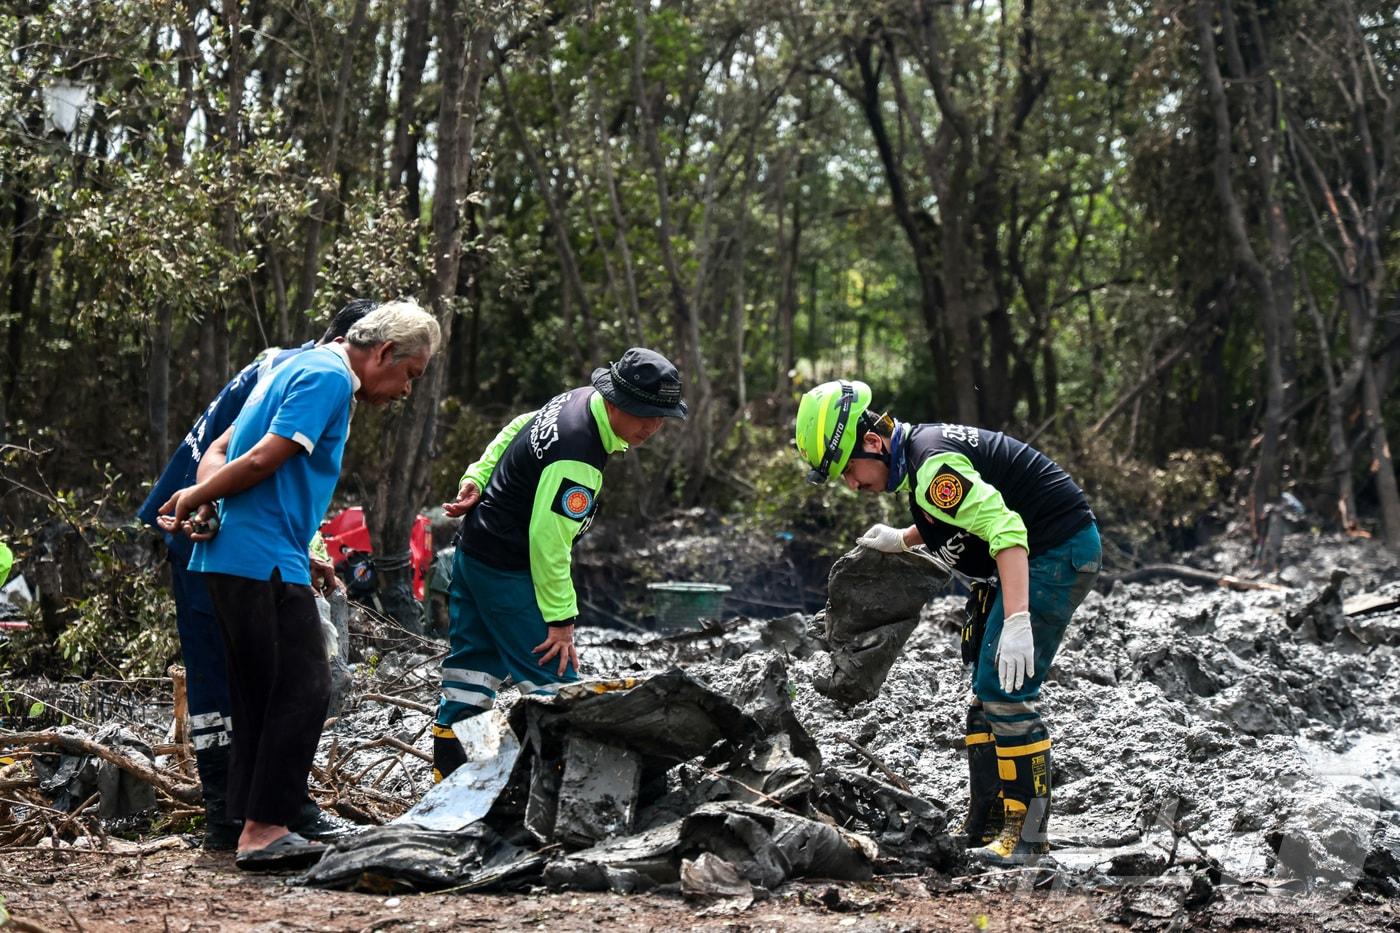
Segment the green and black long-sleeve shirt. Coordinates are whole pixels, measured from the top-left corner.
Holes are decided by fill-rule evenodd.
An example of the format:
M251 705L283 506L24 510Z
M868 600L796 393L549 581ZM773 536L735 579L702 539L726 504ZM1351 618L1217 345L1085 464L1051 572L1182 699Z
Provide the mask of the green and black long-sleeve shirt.
M473 480L482 492L479 502L463 521L457 536L457 546L470 556L499 570L529 571L541 613L546 623L567 620L579 614L571 573L572 545L593 519L607 455L626 450L627 444L613 432L602 397L590 386L563 393L536 411L523 414L511 421L463 475L462 481Z
M995 554L1016 545L1027 549L1031 558L1062 543L1095 519L1082 491L1062 468L1036 449L1004 434L968 426L936 423L909 426L899 452L905 459L911 514L927 547L950 567L970 579L988 579L996 575Z

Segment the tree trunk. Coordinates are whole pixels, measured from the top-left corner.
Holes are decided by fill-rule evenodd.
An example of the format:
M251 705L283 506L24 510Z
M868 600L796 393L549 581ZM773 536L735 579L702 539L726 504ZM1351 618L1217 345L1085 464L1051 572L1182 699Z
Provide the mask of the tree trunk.
M1323 322L1311 293L1307 290L1308 307L1319 330L1329 414L1328 439L1340 518L1345 528L1354 528L1356 518L1352 487L1353 452L1343 433L1343 413L1358 395L1387 543L1394 548L1400 539L1400 503L1396 502L1395 479L1380 400L1386 395L1376 376L1372 349L1378 325L1386 272L1382 256L1396 202L1396 183L1394 179L1396 103L1374 83L1374 63L1367 39L1361 35L1354 12L1344 4L1334 4L1333 32L1310 45L1328 70L1338 97L1339 119L1319 120L1288 112L1282 122L1289 127L1285 150L1293 166L1297 190L1313 221L1316 242L1331 261L1337 277L1342 312L1335 321ZM1345 366L1331 364L1329 339L1344 327L1350 357ZM1260 46L1262 27L1252 10L1249 16L1251 46Z
M587 77L592 125L601 156L600 162L606 186L611 214L615 228L615 241L621 261L624 281L626 286L626 300L622 305L626 314L630 339L639 344L646 343L646 330L642 320L634 262L628 240L630 225L623 211L614 168L612 143L607 128L602 119L601 96L595 77L590 69Z
M1346 401L1349 395L1344 395L1341 382L1336 378L1330 347L1332 329L1324 319L1309 290L1307 294L1307 306L1318 334L1318 351L1326 387L1326 412L1327 436L1330 458L1328 470L1336 495L1336 512L1341 529L1349 533L1357 529L1355 496L1352 475L1352 455L1344 431Z
M304 312L310 309L314 300L320 268L322 232L334 197L348 98L351 89L354 58L366 21L368 0L356 0L342 50L336 81L336 90L331 117L324 142L323 158L305 235L301 273L296 302L297 311Z
M430 0L409 0L405 15L402 61L399 80L398 100L389 184L391 190L403 189L405 193L404 210L409 219L417 221L421 218L420 190L421 184L418 156L421 133L418 124L417 102L429 49L428 29L432 11Z
M1258 542L1263 542L1262 518L1265 506L1279 497L1280 451L1284 431L1286 396L1280 302L1292 303L1291 288L1281 296L1275 289L1283 276L1292 274L1286 269L1267 269L1253 247L1242 207L1236 195L1232 175L1232 120L1216 49L1217 38L1211 20L1215 0L1202 0L1196 4L1195 13L1203 75L1211 102L1215 129L1213 174L1216 193L1224 210L1226 225L1238 261L1256 288L1256 307L1265 344L1265 407L1259 453L1249 499L1250 516ZM1276 191L1267 207L1271 225L1283 222ZM1257 148L1260 138L1251 132L1255 160L1264 158ZM1232 57L1239 55L1229 35L1225 41ZM1260 553L1262 564L1273 563L1272 555ZM1228 0L1223 0L1222 13L1228 23Z
M1400 553L1400 491L1397 487L1395 462L1392 455L1382 409L1382 402L1373 368L1368 361L1363 373L1362 384L1364 416L1371 442L1372 460L1371 468L1374 476L1381 513L1383 531L1387 547L1394 552Z
M43 220L36 201L31 194L38 179L23 167L5 177L12 187L9 259L5 284L5 307L8 319L5 353L7 371L3 387L6 410L14 406L23 364L24 349L32 312L37 281L37 267L44 239ZM30 139L42 138L43 118L37 85L30 83L17 91L15 112L5 118L20 123L19 132ZM18 43L12 54L20 61L35 53L28 19L21 17L17 35ZM0 435L6 434L6 422L0 418Z
M464 404L469 404L475 396L478 377L478 350L482 303L484 298L481 282L482 258L475 251L462 254L457 286L457 296L466 309L466 322L465 333L459 331L455 339L445 347L449 364L444 385L444 395L452 395ZM465 205L466 223L464 242L473 242L480 233L479 205L469 202Z
M159 474L171 452L168 443L172 314L169 302L161 301L157 304L155 324L148 363L148 411L150 431L148 449L148 457L153 477Z
M28 176L21 174L15 178L13 234L11 238L6 308L9 319L7 338L7 364L8 374L4 388L5 399L10 405L14 403L22 369L24 344L33 308L36 282L36 266L41 248L40 223L37 206L27 192Z
M681 350L681 367L690 413L676 450L688 452L687 490L698 490L704 479L708 464L710 384L697 316L686 287L674 247L675 235L670 191L664 154L661 149L656 120L644 75L647 50L646 5L642 0L634 4L635 35L632 62L632 85L640 129L656 187L658 202L658 242L670 292L676 341ZM662 484L656 483L649 488L656 490Z
M462 243L461 206L471 174L474 133L484 73L487 66L492 23L476 7L465 13L461 0L442 0L439 27L441 96L438 116L436 181L431 214L430 249L425 271L429 306L439 322L444 342L450 341L456 309L455 298ZM399 596L386 600L399 623L416 631L419 626L418 605L402 598L411 585L411 569L406 560L410 533L419 508L428 492L426 483L436 425L436 416L445 383L445 354L437 354L397 417L386 421L382 449L389 452L383 475L389 479L377 485L367 518L377 553L388 566L380 576L381 589Z
M807 122L811 117L811 91L808 87L803 103L796 147L781 156L776 171L774 201L777 218L777 254L779 258L779 286L776 307L775 346L776 394L778 401L777 418L784 419L790 417L793 411L792 376L796 364L794 324L798 306L798 274L803 229L802 194L807 158L802 151ZM797 194L789 196L788 171L795 161L795 177L790 189ZM787 230L790 204L791 230Z
M245 85L243 12L240 0L222 0L222 26L227 35L226 109L218 117L217 146L226 171L232 176L239 172L242 126L241 119ZM228 318L234 291L230 288L210 310L201 327L200 396L211 399L230 376ZM217 208L220 246L226 256L236 256L239 251L239 219L232 204L225 202Z
M920 305L937 385L949 398L950 405L960 419L970 424L976 422L973 382L966 354L955 363L956 348L965 345L965 338L959 339L952 321L934 249L938 231L931 217L911 203L904 175L884 120L879 70L873 60L873 41L867 37L854 44L848 51L857 63L861 82L857 99L872 133L890 191L894 212L912 250L920 285Z
M534 177L549 218L564 276L563 286L577 303L578 323L569 329L572 345L576 348L575 369L584 373L597 358L596 333L591 306L570 237L570 226L565 216L557 191L517 112L502 65L500 51L493 53L493 66L503 109L520 146L520 150Z
M756 134L750 134L745 162L745 181L739 201L739 215L734 240L733 260L734 268L734 291L730 325L731 346L734 354L733 375L736 409L741 412L748 404L745 365L746 360L747 298L745 275L747 255L747 232L751 197L756 175L753 169L754 163Z

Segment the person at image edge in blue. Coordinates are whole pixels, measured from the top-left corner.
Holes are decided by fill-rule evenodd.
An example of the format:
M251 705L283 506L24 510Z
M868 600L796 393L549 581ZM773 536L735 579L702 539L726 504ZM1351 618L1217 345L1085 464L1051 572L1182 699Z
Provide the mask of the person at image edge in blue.
M424 373L442 337L436 320L411 301L383 304L351 327L344 340L307 350L260 379L226 437L226 456L214 457L219 442L201 459L197 484L174 493L160 508L159 526L168 533L183 529L196 543L188 566L204 575L224 642L234 726L227 794L227 815L243 821L234 864L244 870L284 870L312 864L326 848L288 828L301 809L330 694L330 670L313 593L307 546L324 515L338 482L354 398L380 407L408 396L412 383ZM208 526L209 505L218 501L218 526Z

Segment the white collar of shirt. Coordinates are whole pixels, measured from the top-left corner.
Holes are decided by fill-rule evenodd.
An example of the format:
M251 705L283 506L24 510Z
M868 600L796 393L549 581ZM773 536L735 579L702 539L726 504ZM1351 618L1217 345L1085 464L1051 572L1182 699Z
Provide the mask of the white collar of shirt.
M341 360L344 364L352 382L352 394L359 391L361 385L361 381L355 373L350 363L347 352L343 343L333 341L322 345L322 347L329 350L338 355Z

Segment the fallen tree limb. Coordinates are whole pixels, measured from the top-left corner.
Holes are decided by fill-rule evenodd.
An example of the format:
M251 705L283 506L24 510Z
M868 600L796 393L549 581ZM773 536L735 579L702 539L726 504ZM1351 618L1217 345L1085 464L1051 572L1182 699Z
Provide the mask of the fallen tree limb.
M200 785L175 781L120 752L87 739L53 732L32 733L12 733L0 735L0 746L56 746L70 753L93 755L116 766L144 782L164 791L179 802L195 805L201 804Z
M1376 593L1368 593L1346 599L1343 604L1343 611L1348 616L1360 615L1400 606L1400 597L1382 596Z
M871 764L882 772L893 786L907 793L911 791L909 784L903 777L891 769L869 749L846 736L838 736L839 739L851 747Z
M1183 565L1167 564L1149 564L1124 574L1104 577L1104 582L1110 585L1119 582L1137 582L1165 577L1180 579L1190 582L1239 590L1288 591L1288 587L1278 584L1261 581L1257 581L1201 570Z
M381 702L401 707L425 714L430 714L434 712L432 707L399 697L377 693L368 693L359 697L360 700Z

